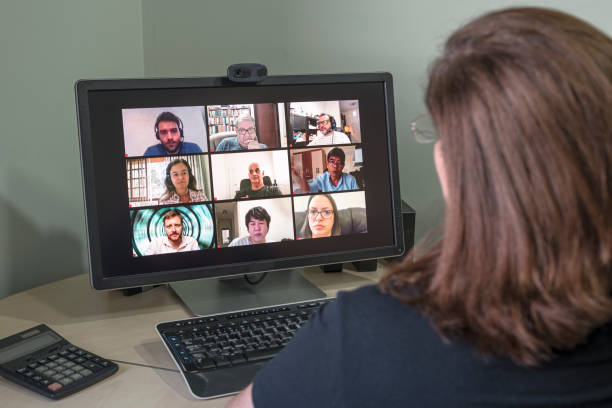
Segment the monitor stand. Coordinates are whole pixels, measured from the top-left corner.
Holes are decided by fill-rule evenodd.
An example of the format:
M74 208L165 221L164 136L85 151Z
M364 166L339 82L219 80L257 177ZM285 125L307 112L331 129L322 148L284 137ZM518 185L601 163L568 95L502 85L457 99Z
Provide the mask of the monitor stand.
M230 278L216 279L204 279L171 283L170 286L194 315L198 316L244 310L261 307L326 298L326 294L316 287L302 276L299 270L282 270L270 272L260 283L253 285L246 282L243 275Z

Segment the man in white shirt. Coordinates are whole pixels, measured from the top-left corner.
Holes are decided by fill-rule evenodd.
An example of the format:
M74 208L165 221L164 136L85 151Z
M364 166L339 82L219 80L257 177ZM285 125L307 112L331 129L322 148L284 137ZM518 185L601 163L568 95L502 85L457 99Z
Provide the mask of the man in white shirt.
M351 142L349 138L346 134L333 130L336 124L333 116L322 112L318 117L317 124L318 131L315 137L307 146L342 144L350 144Z
M183 236L183 222L181 214L175 210L170 210L165 213L163 217L164 227L166 235L165 237L157 237L152 240L147 249L146 255L152 255L172 253L199 250L200 248L196 240L189 236Z

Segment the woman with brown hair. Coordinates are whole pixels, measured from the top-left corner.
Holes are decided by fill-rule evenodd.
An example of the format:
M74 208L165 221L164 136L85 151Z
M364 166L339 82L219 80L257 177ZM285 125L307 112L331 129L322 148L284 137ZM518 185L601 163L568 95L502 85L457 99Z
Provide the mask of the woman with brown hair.
M391 268L378 286L340 295L335 303L321 310L275 360L271 361L235 403L254 401L257 406L328 406L543 407L612 406L612 144L612 39L585 22L553 10L527 8L503 10L484 15L456 31L448 40L442 56L432 65L425 101L438 135L434 156L446 203L444 231L437 244L422 249L414 261L408 260Z

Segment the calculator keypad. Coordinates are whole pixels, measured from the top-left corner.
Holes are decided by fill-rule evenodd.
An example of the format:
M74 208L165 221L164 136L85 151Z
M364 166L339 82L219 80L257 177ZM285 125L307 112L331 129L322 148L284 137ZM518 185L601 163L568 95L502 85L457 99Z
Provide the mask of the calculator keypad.
M61 388L82 380L110 365L110 362L78 348L74 346L68 346L58 353L49 355L35 362L30 363L16 370L16 373L22 376L23 378L47 388L53 392L60 390Z

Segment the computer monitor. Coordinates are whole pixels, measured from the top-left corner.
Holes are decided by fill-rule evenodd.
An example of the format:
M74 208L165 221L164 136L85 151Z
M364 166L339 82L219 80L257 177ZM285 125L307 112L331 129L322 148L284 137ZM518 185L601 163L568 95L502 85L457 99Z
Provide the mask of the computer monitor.
M114 289L186 281L172 287L191 302L195 314L256 307L262 302L282 303L304 300L322 292L302 291L307 285L291 271L301 267L394 256L403 253L401 204L399 190L393 102L392 77L386 73L274 76L257 83L234 83L225 78L82 80L75 83L77 103L91 282L94 289ZM237 287L218 279L275 270L258 286Z

